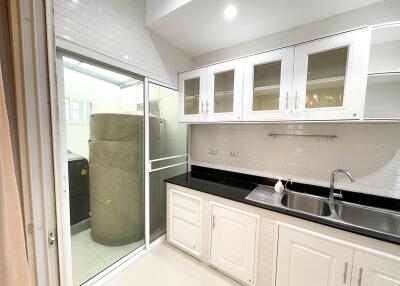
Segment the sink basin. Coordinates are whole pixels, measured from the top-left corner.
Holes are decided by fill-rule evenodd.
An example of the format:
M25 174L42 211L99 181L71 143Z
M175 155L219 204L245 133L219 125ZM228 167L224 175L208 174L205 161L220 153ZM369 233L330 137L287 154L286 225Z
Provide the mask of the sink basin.
M349 204L339 203L335 204L334 208L338 217L342 220L346 222L364 227L375 230L381 231L387 233L396 235L400 235L400 215L389 211L381 210L373 208L360 206Z
M301 194L293 193L285 193L281 200L282 205L288 208L315 215L322 216L330 216L331 214L330 208L328 203L321 199L311 196Z

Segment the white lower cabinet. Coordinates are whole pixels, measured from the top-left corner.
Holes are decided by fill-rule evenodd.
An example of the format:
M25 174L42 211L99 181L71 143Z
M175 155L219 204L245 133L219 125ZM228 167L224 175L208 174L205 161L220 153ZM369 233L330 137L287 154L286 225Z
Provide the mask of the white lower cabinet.
M210 260L211 264L226 273L247 284L253 285L255 278L255 267L258 233L257 229L259 217L253 214L221 205L216 203L211 203L211 239Z
M278 251L276 269L276 286L327 286L350 285L350 279L354 250L336 243L325 238L312 235L296 230L284 227L280 227L279 232Z
M275 286L336 286L340 285L361 286L400 286L400 258L376 251L359 250L356 245L352 245L343 241L298 228L279 226L279 236L277 248L276 273L276 282Z
M201 217L202 205L202 199L171 189L169 191L169 225L168 238L169 242L181 249L197 257L201 257L202 239Z
M353 271L352 278L352 286L400 286L400 259L396 258L392 258L382 255L369 253L362 251L356 251L354 261Z
M245 211L238 206L234 208L220 202L213 201L213 196L202 193L198 195L195 191L170 184L168 184L168 225L167 238L170 243L244 284L254 286L264 286L268 285L281 286L400 286L400 257L395 255L379 251L374 249L377 245L375 240L370 241L370 248L346 241L346 237L339 230L335 236L328 235L302 228L299 222L295 225L270 219L272 214L268 211L264 214ZM260 231L260 215L272 224L264 224ZM329 229L330 234L336 233L335 229ZM266 234L266 230L274 235ZM203 238L209 234L208 239Z

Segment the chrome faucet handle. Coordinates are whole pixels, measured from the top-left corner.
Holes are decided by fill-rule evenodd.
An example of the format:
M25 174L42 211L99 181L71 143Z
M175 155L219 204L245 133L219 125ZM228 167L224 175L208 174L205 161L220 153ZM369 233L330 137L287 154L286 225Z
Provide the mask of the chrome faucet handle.
M292 186L293 182L291 178L288 178L286 181L285 185L284 186L284 191L287 191L287 185L289 181Z
M334 191L333 196L335 198L337 198L342 199L343 197L342 190L339 190L339 193L335 193Z

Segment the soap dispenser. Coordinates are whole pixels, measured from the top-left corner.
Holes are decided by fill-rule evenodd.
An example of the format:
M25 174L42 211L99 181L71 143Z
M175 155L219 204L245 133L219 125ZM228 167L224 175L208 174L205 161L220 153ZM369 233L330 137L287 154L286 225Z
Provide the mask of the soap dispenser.
M274 188L275 192L280 193L282 193L284 190L285 189L283 184L281 180L281 178L279 178L277 183L275 184Z

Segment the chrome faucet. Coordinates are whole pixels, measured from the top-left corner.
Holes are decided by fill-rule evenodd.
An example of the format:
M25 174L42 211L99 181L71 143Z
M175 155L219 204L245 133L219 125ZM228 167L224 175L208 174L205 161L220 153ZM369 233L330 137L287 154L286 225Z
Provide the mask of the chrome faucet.
M344 196L341 194L335 194L334 191L334 186L335 178L338 173L344 173L352 182L356 181L352 178L352 176L348 171L341 169L336 169L338 170L334 170L331 175L330 186L329 202L332 203L334 202L334 198L336 197L341 198Z

